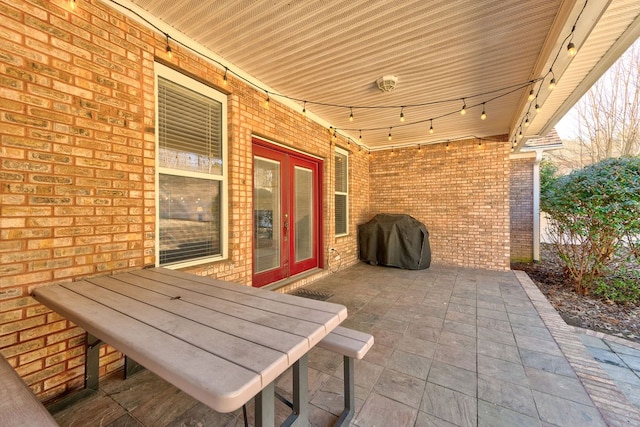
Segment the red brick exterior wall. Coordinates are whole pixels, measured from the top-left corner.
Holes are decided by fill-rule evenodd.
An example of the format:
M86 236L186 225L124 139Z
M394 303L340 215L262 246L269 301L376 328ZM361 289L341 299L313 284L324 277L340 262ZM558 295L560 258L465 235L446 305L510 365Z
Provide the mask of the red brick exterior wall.
M424 222L430 230L434 262L499 269L508 268L508 144L487 142L479 149L476 141L460 141L447 150L441 145L390 152L368 153L343 140L332 143L328 130L272 98L269 108L264 107L264 94L231 76L225 87L222 70L176 45L173 60L166 57L164 37L124 16L97 0L82 0L73 13L65 0L19 0L0 2L0 228L0 352L43 401L83 386L85 332L36 302L29 294L35 286L146 267L155 263L155 126L154 61L160 61L217 88L228 96L229 228L229 259L188 269L192 272L250 285L252 276L252 137L258 136L323 159L324 269L289 286L296 287L357 262L356 226L378 212L407 212ZM335 238L333 217L333 157L335 144L349 151L349 235ZM102 348L101 374L112 372L122 366L122 355L109 346Z
M533 172L535 156L528 158L511 159L511 183L510 198L511 262L529 262L533 261Z
M432 262L463 266L504 270L509 268L509 145L504 142L496 142L469 140L452 142L447 149L445 144L406 148L401 150L378 152L371 155L371 173L370 177L371 195L370 213L404 213L412 216L425 224L429 232Z

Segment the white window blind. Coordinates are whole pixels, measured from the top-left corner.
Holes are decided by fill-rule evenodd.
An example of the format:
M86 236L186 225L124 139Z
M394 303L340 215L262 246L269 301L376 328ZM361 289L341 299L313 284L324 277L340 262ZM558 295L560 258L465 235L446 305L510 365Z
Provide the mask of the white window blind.
M346 151L336 149L335 158L335 231L336 235L344 235L348 233L348 156Z
M224 106L222 102L159 75L158 80L158 191L158 225L159 265L190 262L221 256L223 251L222 237L225 211L223 207L224 169ZM190 79L182 75L180 80L188 84ZM202 85L193 81L194 86Z

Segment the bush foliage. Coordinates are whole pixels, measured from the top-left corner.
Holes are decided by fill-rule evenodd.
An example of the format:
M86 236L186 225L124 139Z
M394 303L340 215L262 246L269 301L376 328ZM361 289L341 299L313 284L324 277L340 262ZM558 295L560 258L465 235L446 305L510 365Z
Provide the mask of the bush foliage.
M554 245L565 265L565 270L574 282L576 291L583 294L596 290L597 279L597 293L604 296L607 283L615 282L600 279L615 272L621 266L631 265L634 272L640 261L638 250L640 239L640 156L608 159L560 177L555 177L553 167L542 165L541 182L541 208L548 214L550 230ZM618 279L614 285L618 291L612 293L625 294ZM618 277L629 277L636 287L637 273Z

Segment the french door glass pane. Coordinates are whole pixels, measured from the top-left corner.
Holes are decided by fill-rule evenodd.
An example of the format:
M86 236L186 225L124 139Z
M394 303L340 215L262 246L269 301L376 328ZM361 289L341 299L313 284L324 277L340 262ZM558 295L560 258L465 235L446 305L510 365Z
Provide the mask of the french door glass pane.
M255 273L263 272L280 266L281 253L280 244L280 218L281 212L280 199L281 193L280 182L281 176L280 163L273 161L256 157L254 164L254 235L256 240L254 247Z
M297 262L311 258L313 254L313 175L311 170L299 167L295 167L294 180L294 186L295 190L294 201L295 217L296 221L295 228L295 261Z

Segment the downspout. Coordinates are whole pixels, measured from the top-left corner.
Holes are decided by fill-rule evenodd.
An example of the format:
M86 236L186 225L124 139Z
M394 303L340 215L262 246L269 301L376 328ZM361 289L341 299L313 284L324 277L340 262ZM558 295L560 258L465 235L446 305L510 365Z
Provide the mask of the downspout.
M534 263L540 262L540 163L542 159L543 150L535 150L536 154L533 166L533 259Z

